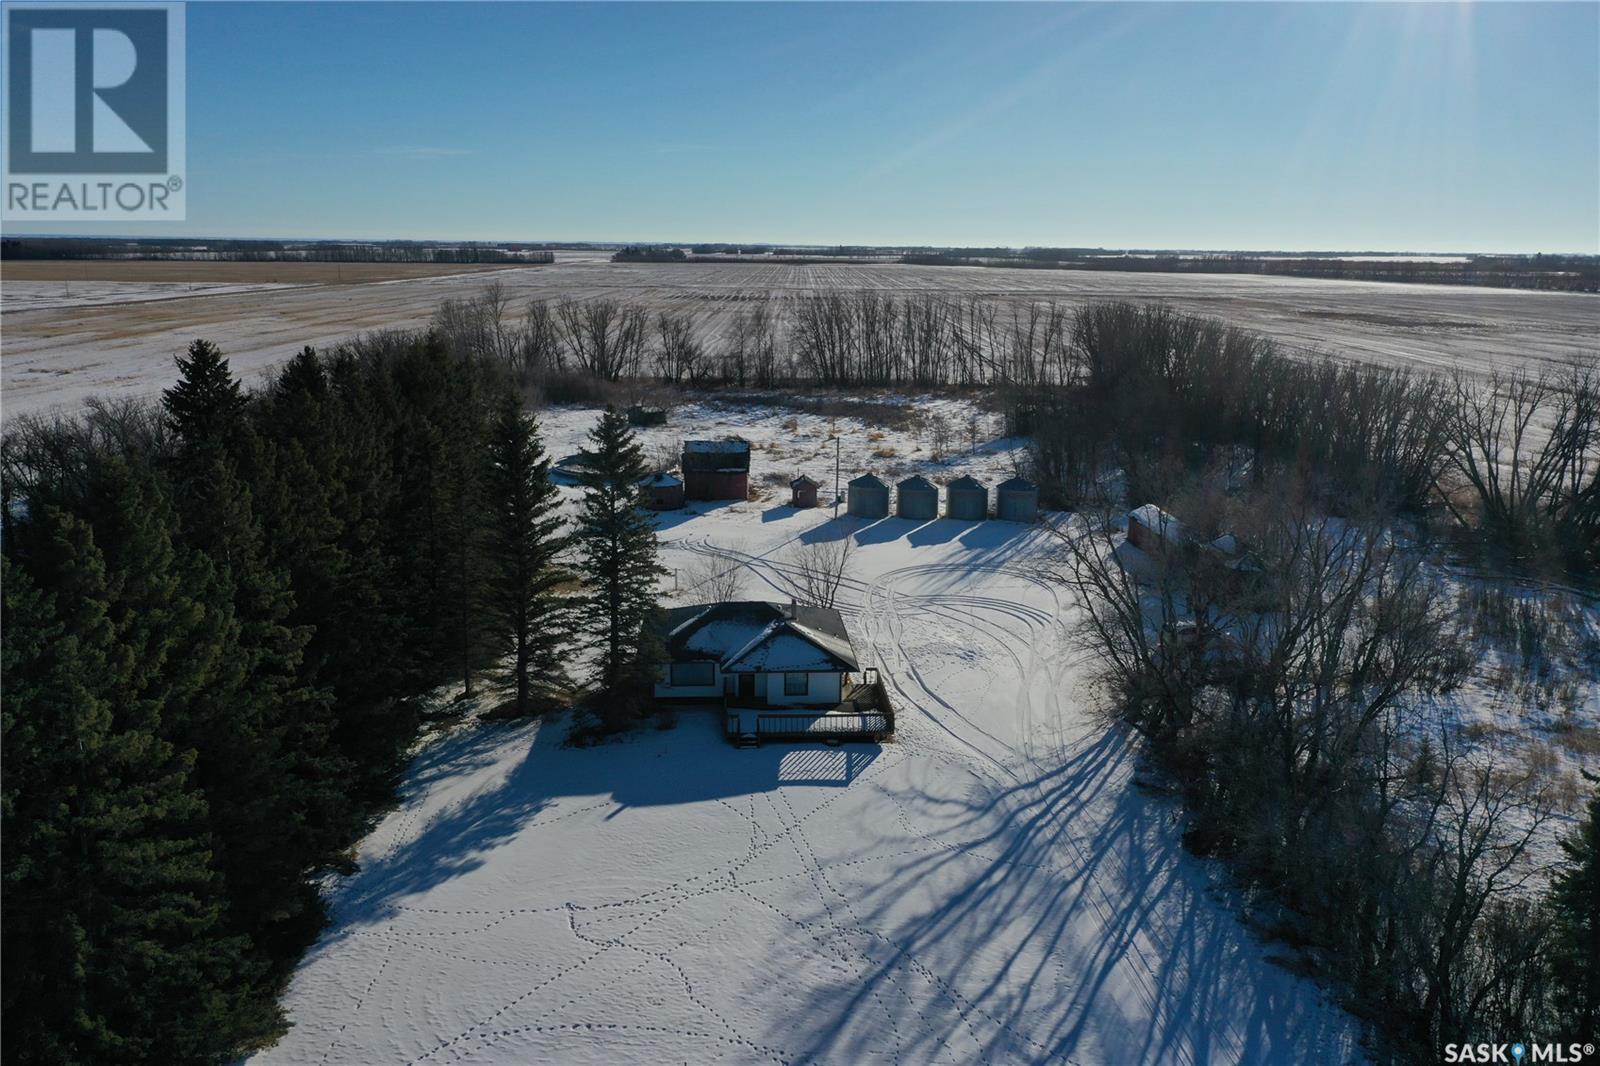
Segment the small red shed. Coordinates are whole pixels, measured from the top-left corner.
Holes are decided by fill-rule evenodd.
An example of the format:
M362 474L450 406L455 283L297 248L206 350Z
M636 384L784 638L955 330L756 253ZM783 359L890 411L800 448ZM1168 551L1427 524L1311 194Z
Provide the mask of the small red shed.
M791 505L796 508L811 508L818 506L818 493L820 486L818 482L806 475L802 474L791 481L792 498Z
M640 481L641 498L644 505L652 510L663 511L680 509L684 506L685 498L684 482L667 471L656 471Z

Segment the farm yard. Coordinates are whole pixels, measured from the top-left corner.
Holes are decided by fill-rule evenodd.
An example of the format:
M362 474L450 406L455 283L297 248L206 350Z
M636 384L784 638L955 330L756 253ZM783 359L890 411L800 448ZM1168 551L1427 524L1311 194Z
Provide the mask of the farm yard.
M1600 122L1600 4L1423 4L194 4L4 5L16 110L0 256L0 1066L1302 1066L1600 1062Z
M697 504L658 516L668 605L698 602L693 577L708 559L737 569L746 598L787 598L796 545L848 533L857 547L839 602L863 664L881 667L899 710L896 738L880 745L773 744L741 751L724 741L715 715L684 711L671 726L591 748L564 748L565 718L534 724L465 723L432 736L413 761L399 806L358 848L359 873L327 881L334 922L303 962L285 1000L294 1028L253 1062L882 1062L1277 1063L1362 1061L1361 1027L1297 974L1293 951L1252 933L1223 867L1185 852L1181 809L1140 767L1133 739L1097 713L1085 650L1069 637L1081 609L1056 575L1056 540L1042 527L1010 523L832 517L832 433L843 434L841 481L871 471L891 482L918 473L942 484L970 474L991 487L1013 474L1023 440L999 437L995 417L961 399L890 397L878 413L824 418L761 405L701 403L675 409L668 425L639 430L647 455L668 457L682 435L738 434L752 442L752 500ZM1569 778L1594 761L1530 727L1529 705L1477 681L1440 704L1476 743L1509 742L1515 755ZM597 414L592 408L555 407L540 414L551 455L577 450ZM797 471L825 483L819 510L787 507L787 480ZM978 445L935 451L931 424L980 425ZM1600 611L1579 616L1591 634L1600 631ZM1591 691L1579 717L1600 714Z
M360 332L422 327L445 299L475 296L493 281L503 286L515 311L532 299L611 297L652 310L680 310L692 318L704 347L715 352L743 309L771 301L781 320L786 301L833 291L977 298L1003 305L1055 301L1067 308L1106 298L1158 303L1261 332L1289 348L1393 365L1481 370L1496 366L1565 362L1594 356L1600 316L1594 297L1578 294L1229 275L1193 276L885 264L612 264L602 252L563 252L548 266L432 266L424 264L7 262L0 278L0 325L7 339L1 371L6 416L77 403L91 395L118 397L154 394L169 377L173 357L196 336L217 341L246 378L286 359L305 344L329 346Z
M1134 745L1092 712L1081 657L1068 646L1071 598L1043 575L1052 539L1038 528L1003 522L832 519L832 447L821 419L798 428L785 410L704 405L676 411L673 425L640 431L650 453L667 449L688 424L699 434L740 433L753 441L756 500L698 505L659 516L669 604L697 601L687 577L707 555L740 567L746 597L784 599L792 546L848 528L858 547L840 602L862 662L882 667L900 711L896 739L880 745L773 744L741 751L724 741L715 715L684 711L672 729L646 729L619 743L565 749L563 718L534 725L463 724L426 744L409 772L402 803L359 848L360 873L328 883L334 923L306 958L285 1000L294 1028L254 1063L657 1062L884 1062L1278 1063L1359 1061L1358 1027L1234 917L1221 871L1183 853L1177 802L1139 788ZM843 475L892 468L946 479L967 472L992 485L1010 475L1017 440L993 439L934 464L922 433L841 419L832 427L850 434ZM596 412L562 407L542 416L552 455L576 449ZM786 478L800 468L826 482L822 509L788 508ZM918 402L954 423L976 413L952 400Z

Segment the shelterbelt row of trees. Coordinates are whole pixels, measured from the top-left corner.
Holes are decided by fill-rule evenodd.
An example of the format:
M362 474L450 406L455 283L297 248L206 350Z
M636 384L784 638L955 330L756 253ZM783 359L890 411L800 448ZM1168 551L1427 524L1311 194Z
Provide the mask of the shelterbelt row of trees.
M583 506L574 523L561 515L535 424L495 369L453 354L437 335L370 338L327 356L306 349L254 394L243 391L216 347L197 341L179 361L180 378L157 406L95 406L80 416L21 421L4 438L3 578L3 953L4 1060L9 1063L208 1063L272 1041L285 1024L276 1000L296 961L326 921L315 880L321 871L351 869L353 845L392 802L426 695L451 682L470 694L483 676L502 683L512 713L571 696L573 657L594 667L586 730L615 728L641 705L656 574L654 528L634 504L644 460L621 415L611 410L594 430Z
M492 287L478 298L444 302L434 325L457 349L476 354L556 396L587 396L580 383L655 380L671 385L879 387L993 386L1008 397L1016 429L1037 435L1036 457L1047 495L1068 508L1093 500L1112 469L1124 470L1138 488L1153 489L1153 457L1166 464L1220 456L1263 473L1274 462L1291 462L1308 471L1325 496L1372 496L1413 514L1440 513L1502 560L1540 569L1584 573L1600 569L1600 373L1596 364L1475 376L1392 369L1328 358L1295 358L1261 335L1155 305L1103 302L1075 308L1049 302L999 304L976 298L858 292L822 294L787 302L781 316L766 299L742 309L712 346L695 317L680 311L650 311L612 298L534 302L516 309L503 288Z
M1265 929L1292 944L1373 1028L1382 1061L1443 1061L1447 1043L1594 1042L1600 1030L1600 800L1592 798L1555 871L1534 850L1572 799L1547 775L1488 744L1472 744L1440 710L1442 695L1462 686L1487 648L1509 644L1529 674L1566 676L1575 707L1585 707L1600 652L1550 599L1524 598L1508 608L1495 583L1465 579L1432 551L1438 527L1486 538L1507 559L1545 570L1595 567L1600 433L1593 370L1555 379L1512 373L1484 382L1284 358L1259 336L1161 310L1116 304L1086 307L1074 316L1073 343L1083 364L1075 386L1029 393L1036 470L1074 517L1059 527L1065 580L1085 608L1076 634L1097 665L1104 708L1137 732L1188 808L1190 847L1229 861ZM1183 525L1140 550L1124 540L1125 511L1155 501ZM1511 694L1513 703L1544 698L1530 686Z

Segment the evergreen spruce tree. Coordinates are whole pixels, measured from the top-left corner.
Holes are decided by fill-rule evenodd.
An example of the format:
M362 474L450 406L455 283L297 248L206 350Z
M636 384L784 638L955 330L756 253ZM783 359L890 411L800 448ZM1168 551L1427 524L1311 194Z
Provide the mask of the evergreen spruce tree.
M247 400L226 359L214 343L197 339L189 347L186 354L176 359L181 379L175 386L163 392L163 405L169 427L187 447L195 447L198 443L219 444L233 439L238 421L246 408Z
M1600 790L1588 802L1587 816L1574 832L1560 843L1566 858L1565 868L1555 876L1549 900L1555 916L1554 972L1556 988L1556 1002L1560 1019L1559 1039L1593 1044L1600 1035ZM1600 777L1584 774L1592 784L1600 784Z
M492 653L493 641L483 623L482 601L485 590L483 535L485 524L485 488L488 424L478 367L471 359L451 363L438 427L443 447L443 507L440 517L446 550L447 586L450 590L450 627L457 670L462 682L464 697L473 696L473 675Z
M657 605L656 582L665 572L658 562L656 532L651 516L640 507L640 482L647 472L642 451L621 412L609 405L590 436L590 446L582 451L586 463L580 477L585 493L575 536L583 559L583 574L587 587L579 602L584 631L596 654L596 679L604 693L614 726L628 710L640 707L658 658L652 636Z
M306 684L331 691L335 710L334 741L351 768L350 836L376 807L391 798L401 756L415 732L415 718L395 698L406 686L399 634L404 622L394 589L393 565L380 528L388 487L377 431L363 404L346 402L336 390L318 353L307 347L280 371L253 415L258 434L270 441L272 462L258 472L252 489L262 520L269 563L287 574L294 605L288 621L309 633L299 674Z
M525 417L515 393L505 391L489 439L487 562L494 576L487 586L486 603L493 617L494 629L511 661L509 675L515 686L515 710L518 715L529 712L532 685L535 677L547 686L564 678L569 642L569 603L559 590L570 577L557 560L568 544L558 511L559 501L535 421Z
M472 361L454 359L440 337L433 335L385 354L379 366L392 429L395 494L386 526L407 616L403 639L415 668L413 687L424 690L454 675L470 694L472 675L493 653L482 624L483 484L486 471L486 413L480 372Z
M223 357L207 342L196 342L180 362L181 382L164 393L165 412L178 446L172 469L183 543L193 554L194 586L229 643L219 657L219 668L185 716L169 725L172 740L197 752L197 772L211 810L217 856L231 902L229 916L277 965L273 978L282 977L325 920L320 898L307 879L308 870L334 861L344 845L348 823L341 785L349 767L332 743L333 711L329 692L306 683L299 670L308 630L290 623L293 600L285 574L269 562L249 487L240 475L241 466L261 470L263 444L243 415L246 402Z
M0 633L4 676L3 727L7 769L0 795L4 839L5 949L1 957L7 1063L212 1062L226 1056L249 1034L246 992L252 968L243 939L225 932L220 885L211 869L205 801L190 779L191 760L158 736L158 709L145 701L124 702L145 669L134 647L122 642L108 607L115 593L88 525L53 506L44 506L18 538L27 546L26 569L12 564L18 541L8 538L0 568L6 622Z

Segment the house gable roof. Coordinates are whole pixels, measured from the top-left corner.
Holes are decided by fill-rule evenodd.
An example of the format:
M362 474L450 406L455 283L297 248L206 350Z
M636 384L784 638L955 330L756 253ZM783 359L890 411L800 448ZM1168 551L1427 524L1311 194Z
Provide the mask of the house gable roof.
M794 621L780 621L770 625L744 646L728 655L721 666L726 673L780 672L821 672L854 670L859 667L847 637L835 637Z
M847 630L838 610L761 601L735 601L676 608L666 612L659 633L668 658L674 661L717 661L733 673L787 670L853 670L858 668ZM821 664L792 666L788 663ZM740 669L733 670L736 659Z

